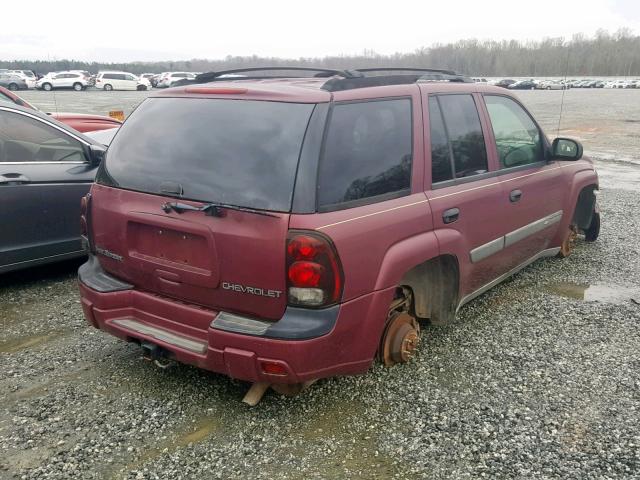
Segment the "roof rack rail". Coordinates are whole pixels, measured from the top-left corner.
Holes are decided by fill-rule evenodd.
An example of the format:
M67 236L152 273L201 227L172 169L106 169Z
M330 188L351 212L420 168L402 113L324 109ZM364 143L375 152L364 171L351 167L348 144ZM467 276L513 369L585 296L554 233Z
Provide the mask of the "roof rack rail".
M346 71L332 69L305 67L295 67L277 66L275 67L255 67L225 70L208 72L197 75L195 81L190 81L190 83L195 83L230 80L234 78L246 80L247 79L287 78L296 77L292 75L279 75L275 76L271 75L252 76L250 75L246 76L241 74L267 71L288 71L315 72L317 73L307 78L327 78L334 76L341 76L345 78L349 78L353 75Z
M452 70L434 69L427 68L399 67L385 67L383 68L361 68L353 70L352 72L372 73L373 72L392 72L396 71L409 72L421 72L438 73L452 75L460 75Z
M399 85L426 82L449 82L472 83L470 78L449 70L410 68L371 68L365 69L349 70L351 77L329 79L321 88L331 92L378 86ZM381 72L403 72L401 71L412 72L407 74L381 75L365 76L366 73Z
M324 90L330 92L377 86L410 84L420 82L438 81L445 82L473 82L470 78L450 70L404 67L363 68L359 69L343 70L306 67L275 66L273 67L254 67L207 72L198 75L192 80L183 79L175 84L177 86L220 81L273 79L288 78L327 78L326 82L320 87ZM280 75L250 75L259 72L315 72L315 75L307 76L286 74ZM378 72L382 75L370 75Z

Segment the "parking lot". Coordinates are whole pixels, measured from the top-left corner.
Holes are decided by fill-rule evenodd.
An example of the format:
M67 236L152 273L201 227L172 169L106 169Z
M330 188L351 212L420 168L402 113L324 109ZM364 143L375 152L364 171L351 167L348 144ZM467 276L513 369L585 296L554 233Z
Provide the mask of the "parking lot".
M637 196L640 185L640 90L586 90L566 90L559 134L581 140L588 155L594 156L600 173L603 231L596 244L579 243L571 258L541 260L461 309L457 323L444 327L426 327L417 357L408 364L388 369L378 365L364 376L322 380L298 397L288 398L269 393L253 410L240 402L249 385L188 366L176 365L164 370L142 360L139 349L84 324L75 278L78 261L0 275L0 479L83 478L245 478L637 478L640 474L640 221ZM123 110L127 116L150 92L109 92L93 91L21 92L22 97L45 111L67 111L106 114L111 110ZM562 90L518 92L551 138L556 137Z

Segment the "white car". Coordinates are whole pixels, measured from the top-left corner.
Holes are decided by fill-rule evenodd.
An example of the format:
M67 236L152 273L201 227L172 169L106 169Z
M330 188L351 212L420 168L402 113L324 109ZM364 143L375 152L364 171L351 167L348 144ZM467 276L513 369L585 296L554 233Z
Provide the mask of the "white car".
M35 75L33 71L27 70L8 70L6 73L12 74L17 76L26 81L28 89L35 88L37 80Z
M57 72L49 73L45 76L36 82L36 88L45 90L46 92L56 88L72 88L77 91L85 90L89 83L84 74L78 72L68 71L64 71L62 72Z
M615 81L610 81L605 84L604 88L630 88L631 86L630 82L626 80L619 80Z
M128 72L114 71L104 71L97 74L95 82L95 87L108 91L115 90L146 90L152 87L150 83L146 78L140 78L133 74Z
M196 74L191 72L168 72L163 74L158 82L157 86L161 88L171 87L177 82L184 79L192 80L196 78Z

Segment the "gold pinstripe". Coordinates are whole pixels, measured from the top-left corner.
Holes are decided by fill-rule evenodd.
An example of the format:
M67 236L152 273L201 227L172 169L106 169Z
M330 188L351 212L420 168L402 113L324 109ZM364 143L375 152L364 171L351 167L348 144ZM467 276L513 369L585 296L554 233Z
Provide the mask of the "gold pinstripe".
M325 225L317 228L317 230L321 230L353 221L388 212L428 202L431 200L435 200L452 196L489 187L503 183L517 180L528 177L553 171L559 169L566 167L561 165L556 167L544 170L523 175L509 179L488 184L474 187L463 190L450 193L443 195L422 200L408 204L395 207L376 212L371 213Z

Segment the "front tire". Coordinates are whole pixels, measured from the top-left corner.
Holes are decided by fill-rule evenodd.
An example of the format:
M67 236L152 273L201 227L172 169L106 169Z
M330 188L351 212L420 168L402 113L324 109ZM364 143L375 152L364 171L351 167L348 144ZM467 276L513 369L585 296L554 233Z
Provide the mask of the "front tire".
M105 84L104 86L104 90L107 91L112 91L113 89L112 85L110 84Z
M74 83L73 85L73 89L76 91L82 91L83 87L81 83Z
M52 89L52 85L48 83L44 83L42 86L43 90L47 91L51 91Z
M600 217L600 213L596 211L597 212L593 212L590 226L584 231L585 239L586 242L595 242L599 236L601 223Z
M140 85L138 86L137 87L137 91L146 91L147 89L148 88L144 85Z
M17 84L15 83L11 83L8 85L8 89L12 91L17 91L19 88Z

